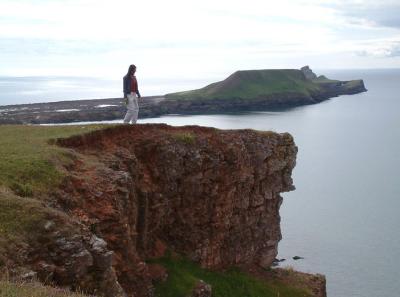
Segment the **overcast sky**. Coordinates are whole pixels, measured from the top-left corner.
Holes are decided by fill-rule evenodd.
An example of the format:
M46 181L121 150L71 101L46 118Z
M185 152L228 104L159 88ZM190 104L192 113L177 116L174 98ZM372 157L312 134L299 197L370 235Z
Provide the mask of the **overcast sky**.
M120 78L131 62L138 66L138 75L145 78L192 79L203 77L222 77L238 69L297 68L307 64L314 68L373 68L400 67L400 1L324 0L281 0L277 1L259 0L196 0L140 1L128 0L98 1L88 0L0 0L0 75L26 76L31 75L59 75L113 77Z

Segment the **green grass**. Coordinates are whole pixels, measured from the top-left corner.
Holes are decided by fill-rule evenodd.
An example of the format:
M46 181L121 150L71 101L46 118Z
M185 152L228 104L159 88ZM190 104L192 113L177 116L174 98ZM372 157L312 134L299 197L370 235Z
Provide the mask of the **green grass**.
M196 140L196 136L192 133L188 132L179 132L181 133L177 133L173 134L173 137L177 140L186 144L194 144L195 140Z
M304 76L300 70L282 69L284 70L256 70L240 71L236 72L223 81L211 84L203 88L190 91L167 94L166 97L170 99L214 99L212 98L227 99L235 98L248 99L261 98L268 95L284 93L296 93L306 95L320 91L320 86L312 81L306 80Z
M306 289L300 289L292 287L276 280L266 281L260 280L236 269L232 269L223 272L219 272L203 269L198 265L186 259L178 257L174 258L170 257L166 257L155 261L159 264L163 265L168 271L168 279L164 282L159 282L156 286L156 297L184 297L189 296L196 283L197 280L201 279L212 286L212 297L219 297L289 297L312 296Z
M37 200L28 198L22 198L15 196L10 193L0 192L0 237L11 239L14 239L15 236L31 234L35 231L39 223L43 221L45 217L41 203Z
M105 127L105 125L63 126L52 126L0 125L0 187L6 187L11 189L17 194L21 196L31 196L35 193L49 191L52 187L57 185L62 179L62 174L57 168L56 164L60 162L68 162L68 150L50 144L49 140L61 137L67 137L76 134L84 133Z
M85 295L74 293L70 293L72 292L66 290L53 288L51 287L45 286L39 283L31 283L17 282L1 281L0 279L0 297L85 297Z
M51 210L43 205L43 203L36 199L30 198L23 198L15 195L3 189L0 189L0 274L6 263L7 259L11 257L14 262L19 262L21 256L22 258L24 247L36 240L38 233L42 229L38 226L43 226L51 213Z

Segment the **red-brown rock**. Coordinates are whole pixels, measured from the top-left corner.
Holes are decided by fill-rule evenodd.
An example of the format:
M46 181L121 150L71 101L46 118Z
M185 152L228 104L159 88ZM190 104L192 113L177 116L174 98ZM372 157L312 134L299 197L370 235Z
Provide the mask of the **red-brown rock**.
M166 247L177 252L184 254L208 268L222 268L238 264L254 264L268 267L276 257L278 243L281 238L279 208L282 201L280 193L293 189L291 173L295 163L297 149L290 135L250 130L225 131L195 126L175 128L165 125L124 125L66 139L59 139L58 144L71 148L79 153L75 165L69 168L69 174L57 195L61 207L69 211L108 244L106 248L114 252L112 263L120 283L129 296L152 296L151 274L143 259L164 253Z
M212 295L212 287L208 284L201 280L198 280L194 288L190 297L211 297Z

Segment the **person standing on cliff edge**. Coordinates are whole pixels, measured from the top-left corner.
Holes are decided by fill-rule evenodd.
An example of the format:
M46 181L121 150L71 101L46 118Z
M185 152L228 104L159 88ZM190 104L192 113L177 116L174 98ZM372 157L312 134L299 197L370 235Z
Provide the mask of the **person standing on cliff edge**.
M136 70L136 66L132 64L129 67L128 72L123 78L123 88L125 103L127 107L127 111L123 122L127 124L131 122L135 124L137 120L139 111L138 99L141 98L140 91L139 93L137 80L135 74Z

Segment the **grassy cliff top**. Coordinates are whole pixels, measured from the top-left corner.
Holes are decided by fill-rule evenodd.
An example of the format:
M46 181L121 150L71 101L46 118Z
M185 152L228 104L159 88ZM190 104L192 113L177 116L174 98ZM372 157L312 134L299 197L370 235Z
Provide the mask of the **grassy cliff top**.
M34 126L0 125L0 187L12 189L17 194L21 196L31 196L35 193L48 191L61 180L62 177L56 167L59 162L68 162L68 151L50 143L52 139L84 133L106 127L103 125L67 126Z
M266 95L285 93L296 93L309 95L320 90L318 83L306 79L302 71L294 69L278 69L274 70L253 70L237 71L224 80L219 82L214 83L200 89L182 92L168 94L165 96L169 99L211 99L215 98L224 99L237 98L250 99L262 97Z

